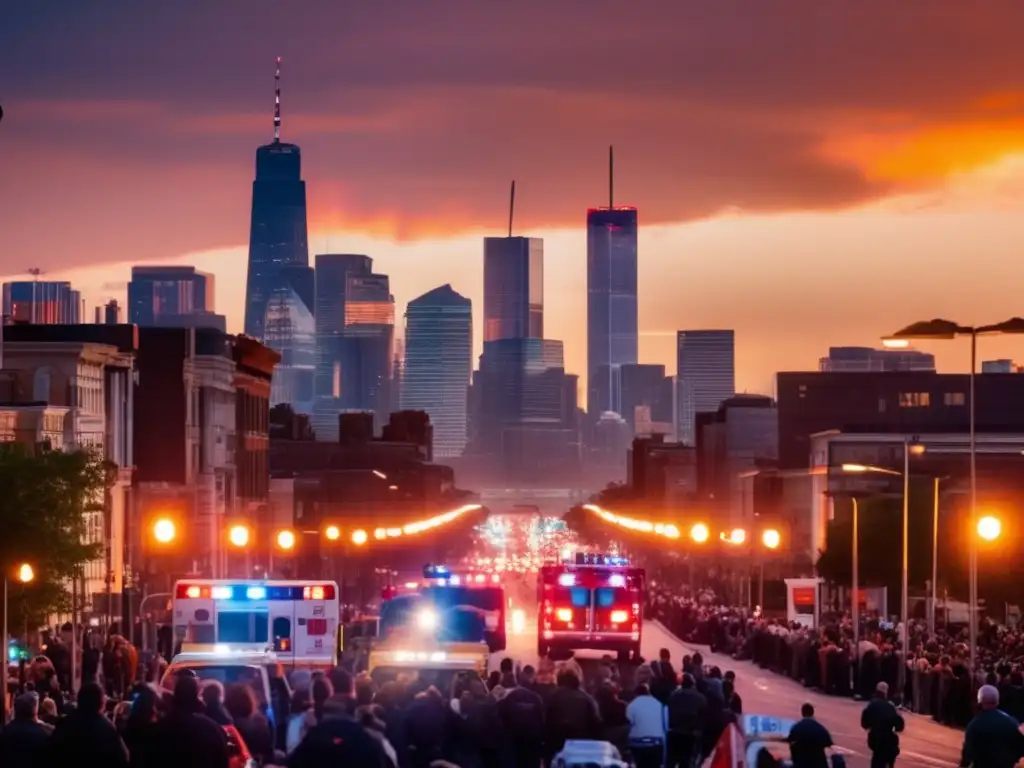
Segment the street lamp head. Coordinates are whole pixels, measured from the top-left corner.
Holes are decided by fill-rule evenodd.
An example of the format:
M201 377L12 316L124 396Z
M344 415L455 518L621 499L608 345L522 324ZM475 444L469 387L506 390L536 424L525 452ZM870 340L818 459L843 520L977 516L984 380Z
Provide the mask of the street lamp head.
M176 538L176 527L173 521L167 518L163 518L156 521L153 527L153 536L156 541L161 544L169 544Z
M768 529L763 532L762 537L762 542L766 548L773 550L779 548L781 541L781 536L778 530L772 529Z
M329 525L325 530L325 535L327 539L331 541L337 541L340 537L340 529L334 525Z
M352 532L351 539L356 546L360 546L365 545L368 539L368 535L366 531L361 529L358 529Z
M296 543L295 533L290 530L281 530L277 536L277 544L279 548L286 551L294 548Z
M18 581L24 584L31 582L35 577L34 570L31 565L27 563L24 563L19 566L17 574Z
M870 472L870 468L866 465L849 463L851 464L843 464L841 468L844 473L852 473L857 474Z
M915 339L926 340L945 340L952 339L959 335L972 333L974 329L943 319L932 319L932 320L916 322L887 337L883 337L883 345L889 348L906 348L908 342Z
M927 449L925 445L920 443L912 443L908 445L908 450L911 455L918 456L924 455L926 453Z
M977 533L980 538L989 542L995 541L1001 534L1001 523L998 518L991 516L984 516L978 520L977 527Z
M248 545L250 538L250 533L248 527L244 525L235 525L230 528L229 533L229 541L233 546L241 548Z
M746 531L741 528L734 528L726 536L725 532L720 533L720 538L727 543L734 545L742 545L746 539Z
M1013 317L1008 320L990 325L983 326L977 329L979 334L991 334L995 335L1004 334L1024 334L1024 318L1018 317Z
M698 523L693 525L690 531L690 536L693 541L699 544L707 543L710 533L706 524Z

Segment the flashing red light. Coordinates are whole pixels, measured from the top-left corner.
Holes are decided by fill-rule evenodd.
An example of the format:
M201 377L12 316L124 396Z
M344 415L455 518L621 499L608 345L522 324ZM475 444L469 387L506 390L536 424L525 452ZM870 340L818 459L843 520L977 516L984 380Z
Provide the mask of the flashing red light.
M176 599L197 599L210 597L210 590L208 586L204 588L194 584L177 584L175 594Z
M331 600L335 599L335 589L333 584L326 585L317 585L304 587L303 592L303 599L310 600Z

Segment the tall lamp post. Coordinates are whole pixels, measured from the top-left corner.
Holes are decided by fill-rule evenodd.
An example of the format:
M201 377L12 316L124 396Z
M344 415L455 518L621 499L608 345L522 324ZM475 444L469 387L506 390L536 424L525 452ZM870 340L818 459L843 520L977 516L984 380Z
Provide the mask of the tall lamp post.
M2 702L0 702L0 728L7 724L7 684L10 659L9 630L9 584L10 578L6 568L3 574L3 621L2 632L4 651L2 674ZM32 581L35 575L31 565L24 563L18 566L15 574L17 581L24 585Z
M1014 317L999 323L980 326L964 326L948 320L940 319L916 322L883 339L884 345L891 348L905 347L913 340L949 340L961 336L970 336L969 403L969 433L971 530L972 534L969 538L969 658L973 676L976 672L977 635L978 625L976 612L978 601L977 589L978 547L977 536L973 535L978 529L976 452L976 400L975 393L977 358L977 336L982 335L1024 334L1024 318Z

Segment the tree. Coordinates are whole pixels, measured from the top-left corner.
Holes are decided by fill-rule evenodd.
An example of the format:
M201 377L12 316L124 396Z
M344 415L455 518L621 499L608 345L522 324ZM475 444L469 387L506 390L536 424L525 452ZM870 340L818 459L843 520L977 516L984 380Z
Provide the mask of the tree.
M81 574L83 564L101 554L102 545L85 542L89 513L103 512L106 488L109 484L111 464L96 451L82 450L66 452L29 448L18 444L0 446L0 563L10 578L10 625L15 632L22 622L38 627L50 613L70 611L70 596L66 585L72 576ZM31 584L21 585L16 580L16 570L21 563L30 563L35 575Z

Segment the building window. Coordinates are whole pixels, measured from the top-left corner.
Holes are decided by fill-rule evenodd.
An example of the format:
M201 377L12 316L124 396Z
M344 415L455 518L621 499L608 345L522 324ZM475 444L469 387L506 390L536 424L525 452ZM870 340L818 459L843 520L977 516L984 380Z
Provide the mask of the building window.
M930 407L930 393L926 392L901 392L899 396L899 404L901 408L922 407Z
M949 406L964 406L966 402L965 392L948 392L944 394L944 405Z

